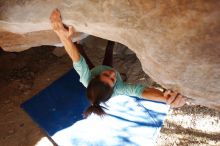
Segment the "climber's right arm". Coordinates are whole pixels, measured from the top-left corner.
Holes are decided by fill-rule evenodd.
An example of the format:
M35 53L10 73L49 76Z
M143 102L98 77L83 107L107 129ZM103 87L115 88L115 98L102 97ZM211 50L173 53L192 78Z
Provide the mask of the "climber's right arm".
M61 40L64 46L67 53L70 57L73 62L78 62L80 59L80 54L77 48L74 44L71 39L66 38L62 38L62 40Z
M77 48L73 43L72 40L73 35L74 37L75 32L74 28L71 26L65 27L63 23L62 22L61 14L59 10L57 9L55 9L51 14L50 19L53 30L57 35L63 44L65 48L66 51L72 60L74 62L78 62L80 59L80 54Z

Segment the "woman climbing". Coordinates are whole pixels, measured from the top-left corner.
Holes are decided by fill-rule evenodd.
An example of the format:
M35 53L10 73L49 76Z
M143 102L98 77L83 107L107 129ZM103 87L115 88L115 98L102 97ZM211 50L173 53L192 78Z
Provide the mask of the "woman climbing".
M104 108L99 104L107 102L112 96L120 95L124 95L140 97L145 99L164 102L174 107L182 107L185 103L185 98L180 94L171 90L166 90L164 93L159 90L154 88L150 88L142 85L134 84L128 84L122 81L120 74L113 68L112 68L113 42L109 41L106 49L105 54L104 60L102 65L95 67L94 66L84 52L82 47L79 46L77 49L76 45L72 42L72 38L76 32L72 26L67 26L63 24L60 12L57 8L52 13L50 17L52 28L59 38L64 46L65 49L68 54L73 62L73 66L75 70L76 70L80 77L80 81L87 89L87 97L91 104L88 108L84 113L85 118L86 117L93 113L101 116L105 114Z

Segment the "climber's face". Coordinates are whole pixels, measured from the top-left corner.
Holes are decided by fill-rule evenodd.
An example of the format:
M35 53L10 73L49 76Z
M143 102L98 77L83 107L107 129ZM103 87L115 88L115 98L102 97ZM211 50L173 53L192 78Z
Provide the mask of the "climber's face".
M103 71L100 75L100 80L109 85L109 86L113 88L116 82L116 71L112 69L113 70L107 70Z

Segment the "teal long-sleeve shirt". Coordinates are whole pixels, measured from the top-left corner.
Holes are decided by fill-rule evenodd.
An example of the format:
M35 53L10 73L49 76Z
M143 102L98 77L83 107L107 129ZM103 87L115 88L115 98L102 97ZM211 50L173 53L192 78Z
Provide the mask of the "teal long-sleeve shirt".
M103 71L112 69L112 68L108 66L102 65L97 66L90 70L83 56L80 56L80 60L78 62L74 62L73 65L74 69L76 70L80 77L80 79L79 81L87 88L88 85L91 79L98 75ZM123 95L139 97L141 97L141 96L143 92L146 87L147 86L136 84L130 84L123 82L119 73L119 72L116 71L116 83L114 87L113 94L112 96Z

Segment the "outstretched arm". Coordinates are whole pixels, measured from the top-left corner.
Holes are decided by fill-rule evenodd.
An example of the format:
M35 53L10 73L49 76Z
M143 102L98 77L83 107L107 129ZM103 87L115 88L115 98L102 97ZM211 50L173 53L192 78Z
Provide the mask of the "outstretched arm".
M165 92L161 92L160 90L153 88L146 88L142 93L142 97L149 100L159 101L164 102L170 105L172 106L170 107L180 107L184 105L185 103L185 99L182 95L177 92L175 92L171 90L166 90Z
M74 45L72 41L72 37L74 36L75 32L74 28L71 26L67 27L66 28L62 22L62 20L60 12L58 9L55 9L51 14L50 19L52 27L55 33L56 33L63 44L66 51L74 63L80 60L80 54L78 50L75 45Z
M185 97L184 97L180 94L171 90L165 90L165 92L161 92L160 90L154 88L150 88L143 85L137 84L132 84L124 83L121 89L119 90L115 90L118 92L115 94L120 95L125 95L132 96L141 97L145 99L150 100L162 102L164 102L172 106L173 107L180 107L184 105L185 103Z

